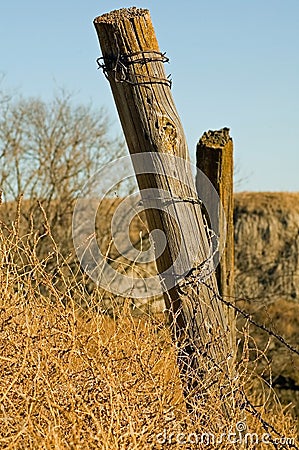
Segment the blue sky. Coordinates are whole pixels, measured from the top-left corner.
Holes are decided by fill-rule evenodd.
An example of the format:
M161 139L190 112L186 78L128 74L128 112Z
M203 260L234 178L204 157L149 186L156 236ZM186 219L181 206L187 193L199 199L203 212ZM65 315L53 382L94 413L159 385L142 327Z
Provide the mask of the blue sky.
M237 190L274 191L299 191L299 26L299 0L293 0L200 0L186 1L169 0L119 1L71 0L44 2L33 0L11 0L0 4L0 73L5 74L4 87L17 90L25 96L39 96L47 100L51 98L56 89L62 87L75 93L77 102L91 102L96 106L105 106L109 113L116 133L120 133L120 126L108 84L101 72L97 70L95 60L100 54L97 38L92 23L95 16L122 7L136 6L150 9L161 51L166 51L171 63L165 67L167 72L172 74L174 98L183 123L191 155L194 160L196 142L205 130L228 126L234 139L235 151Z

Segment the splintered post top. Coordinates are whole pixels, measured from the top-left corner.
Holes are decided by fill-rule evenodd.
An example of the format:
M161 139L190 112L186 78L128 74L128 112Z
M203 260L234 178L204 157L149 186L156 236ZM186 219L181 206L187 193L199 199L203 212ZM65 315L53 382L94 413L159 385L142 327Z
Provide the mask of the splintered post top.
M145 9L133 7L130 8L124 8L117 10L112 11L104 14L95 18L94 21L95 25L97 23L103 22L108 24L118 22L125 19L130 20L131 20L137 17L142 17L150 14L148 9Z

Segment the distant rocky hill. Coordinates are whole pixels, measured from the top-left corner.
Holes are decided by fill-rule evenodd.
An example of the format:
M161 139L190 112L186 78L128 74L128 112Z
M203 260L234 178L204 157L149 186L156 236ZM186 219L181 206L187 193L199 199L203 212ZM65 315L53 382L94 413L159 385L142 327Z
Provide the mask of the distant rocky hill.
M282 299L299 302L299 193L260 193L247 192L236 194L234 211L235 243L236 295L253 301L270 303Z
M299 351L299 332L299 193L258 193L246 192L235 195L234 221L235 225L235 257L236 285L236 304L242 309L250 313L256 322L265 326L284 339ZM273 385L281 402L286 405L292 405L298 418L299 416L299 356L288 349L274 337L269 335L258 328L251 326L251 333L259 349L266 349L266 358L261 358L256 366L260 375ZM272 375L266 373L271 366Z

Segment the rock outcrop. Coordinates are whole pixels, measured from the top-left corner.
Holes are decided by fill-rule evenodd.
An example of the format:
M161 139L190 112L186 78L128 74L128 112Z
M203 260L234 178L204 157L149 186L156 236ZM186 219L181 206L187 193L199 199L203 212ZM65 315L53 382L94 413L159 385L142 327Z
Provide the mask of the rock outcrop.
M271 303L281 299L299 302L299 193L258 193L248 192L235 195L234 221L235 233L236 296L253 301Z

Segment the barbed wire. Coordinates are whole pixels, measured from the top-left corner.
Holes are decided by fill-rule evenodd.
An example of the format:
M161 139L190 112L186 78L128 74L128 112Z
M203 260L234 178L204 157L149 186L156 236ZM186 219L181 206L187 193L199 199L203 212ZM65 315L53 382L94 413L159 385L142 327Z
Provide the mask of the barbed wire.
M280 335L274 332L270 329L264 325L261 324L257 322L252 318L251 314L244 311L231 302L226 300L221 296L213 291L216 298L227 306L234 309L234 310L240 314L253 325L258 328L265 332L269 335L275 338L282 344L292 352L298 355L299 357L299 350L294 347L290 344ZM212 289L208 284L203 281L200 282L205 285L208 289ZM242 298L241 300L246 300ZM234 299L236 299L235 296Z
M137 64L143 66L152 63L160 62L164 64L169 62L169 58L166 56L166 52L163 53L155 50L151 50L126 53L121 53L119 47L116 36L115 37L115 43L117 50L117 54L97 58L98 69L102 69L105 76L108 80L111 73L114 74L114 81L117 83L126 83L135 86L139 85L158 84L163 84L171 88L172 84L171 75L166 78L159 77L155 75L136 73L135 71L131 72L129 68ZM143 80L138 81L138 77Z
M255 405L250 401L241 385L241 387L231 379L230 374L219 363L214 360L213 356L205 349L189 341L191 339L186 338L182 345L181 352L185 352L186 347L191 348L192 350L191 357L193 360L196 356L203 357L209 361L215 369L219 370L228 382L233 388L232 394L236 400L238 394L240 396L237 402L237 409L240 411L245 411L258 420L263 428L268 434L267 438L269 443L271 443L276 450L283 449L292 449L299 450L298 446L292 440L286 443L282 443L285 438L273 425L263 418L261 413L257 409ZM198 387L198 384L194 383L194 381L201 382L200 377L205 373L203 369L198 372L198 368L192 366L190 362L190 354L186 355L185 361L181 361L184 367L184 376L190 377L193 385L195 385L195 391ZM277 443L273 434L279 438L280 438L281 442ZM210 341L209 345L215 344L215 341ZM190 410L190 415L194 414L192 413L192 404ZM193 402L198 398L195 394ZM177 315L181 314L180 313L179 309L176 314ZM224 389L225 385L222 381L222 386ZM215 384L216 380L211 382ZM180 347L178 347L178 351L180 351ZM189 358L189 363L187 362Z

